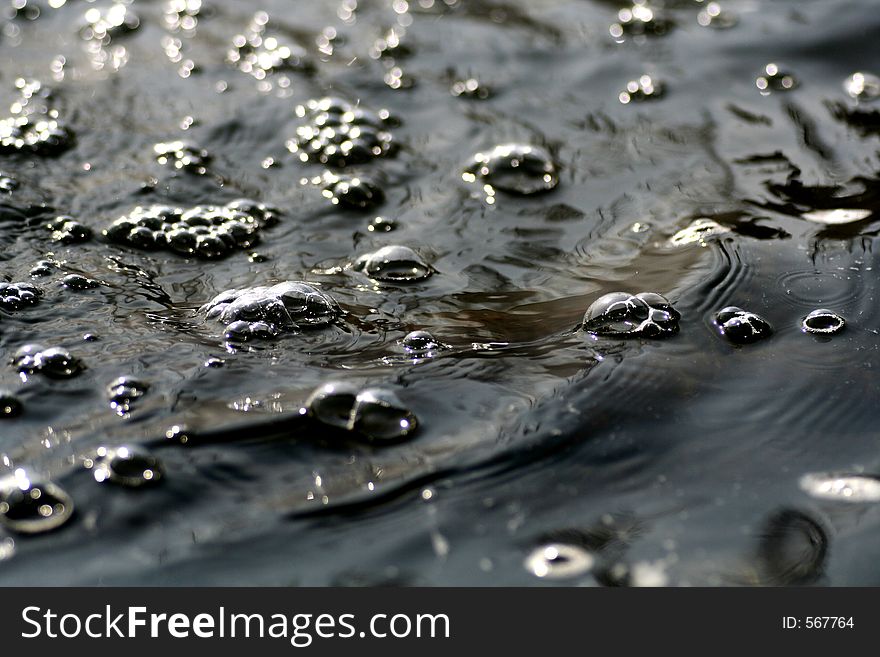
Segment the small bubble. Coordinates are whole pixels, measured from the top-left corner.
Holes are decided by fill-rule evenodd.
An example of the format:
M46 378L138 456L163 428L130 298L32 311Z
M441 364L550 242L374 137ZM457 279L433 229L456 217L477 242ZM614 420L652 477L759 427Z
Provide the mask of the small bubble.
M488 98L491 94L491 90L487 87L483 85L475 78L467 78L469 79L456 80L451 86L450 90L453 96L484 100Z
M880 97L880 77L871 73L865 72L856 72L847 78L843 84L844 89L850 97L860 102L867 102L872 101Z
M157 483L164 477L164 470L160 461L144 448L136 446L120 446L115 448L103 447L98 448L95 459L86 463L87 467L91 462L91 467L95 480L100 483L109 482L118 484L130 488L136 488Z
M376 387L361 389L355 385L347 382L335 382L322 385L309 397L304 408L310 417L321 424L352 432L363 439L379 443L386 443L400 440L412 434L418 427L417 418L400 400L394 392L386 388Z
M108 385L107 390L107 394L111 407L118 415L123 416L127 415L131 410L134 401L144 396L149 388L147 383L133 377L125 376L118 378Z
M61 283L64 287L74 290L84 290L96 288L100 286L99 282L78 274L68 274L62 278Z
M642 293L635 295L622 292L614 292L602 296L591 304L584 315L582 329L592 334L624 337L629 336L654 338L668 336L678 332L680 315L671 305L665 297L655 293Z
M580 576L588 572L592 569L594 562L593 556L582 548L574 545L558 543L553 543L535 549L525 560L525 568L535 576L545 579L567 579Z
M772 333L772 328L766 320L757 314L739 308L730 306L723 309L715 315L714 322L720 333L731 342L735 344L748 344L769 337Z
M377 216L368 224L367 230L371 232L384 233L391 232L397 228L397 222L393 219Z
M56 218L47 224L47 228L51 231L51 239L66 245L85 242L92 238L92 233L91 229L75 220L71 216L63 215Z
M14 394L9 391L0 389L0 419L18 417L23 411L23 404Z
M822 335L829 335L838 333L843 330L845 323L845 319L833 311L826 309L818 309L809 313L802 321L802 330L807 333Z
M445 345L434 338L431 334L426 331L412 331L402 338L401 343L405 352L410 355L423 357L429 356L447 347Z
M814 497L831 500L849 502L880 502L880 478L854 474L806 474L800 480L800 485L803 490Z
M35 480L19 469L13 481L0 489L0 523L15 532L26 534L40 533L56 529L68 521L72 515L74 508L73 501L66 492L53 483Z
M684 246L690 244L698 243L702 246L706 246L710 238L728 234L729 230L711 219L705 218L700 218L693 221L690 225L676 233L669 240L670 245L675 246Z
M624 90L620 92L618 99L623 104L628 104L633 101L640 102L659 98L663 95L665 88L663 84L649 75L645 74L634 80L627 82Z
M774 91L788 91L793 89L798 86L797 81L792 74L785 71L776 63L769 63L764 67L764 71L756 80L756 86L763 95L768 95Z
M413 433L418 428L418 421L412 412L404 406L394 392L383 388L369 388L358 392L351 412L350 429L372 441L387 442L403 439Z
M363 256L355 263L354 268L363 272L369 277L379 281L394 282L412 282L422 280L431 276L433 272L432 268L414 251L410 247L395 245L388 245L373 253Z
M10 193L18 188L19 184L15 179L8 175L0 171L0 192L5 193Z
M464 181L470 183L478 182L483 186L487 197L494 196L494 189L516 194L529 195L549 191L556 187L559 180L556 166L549 152L542 147L519 144L501 144L488 153L477 153L462 175Z
M0 282L0 309L7 311L15 311L37 303L41 295L40 290L33 285L28 283L14 283Z

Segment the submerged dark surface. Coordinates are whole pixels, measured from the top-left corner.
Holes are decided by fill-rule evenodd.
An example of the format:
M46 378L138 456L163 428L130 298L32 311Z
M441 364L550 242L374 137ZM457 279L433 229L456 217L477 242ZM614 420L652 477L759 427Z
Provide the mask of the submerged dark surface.
M89 2L30 2L19 12L0 1L0 109L16 100L16 78L41 80L65 129L26 149L0 148L0 258L4 280L39 287L38 301L0 306L0 385L15 398L0 420L0 480L22 467L64 488L77 507L69 522L52 532L25 535L0 526L0 584L406 584L533 585L880 584L880 495L815 492L826 473L880 477L876 236L880 206L880 106L847 96L843 81L857 71L879 71L880 15L873 0L727 0L722 17L705 3L674 0L635 37L611 0L344 2L133 2L139 20L101 40L79 27ZM223 206L243 197L278 209L279 222L260 227L257 241L203 256L109 240L101 232L136 206ZM308 282L337 300L341 314L330 324L231 344L200 308L224 290L272 285L287 280ZM303 422L298 411L315 388L332 380L390 387L418 419L418 430L399 441L373 444ZM615 291L660 293L680 312L679 332L656 339L591 335L577 328L592 301ZM295 108L327 95L381 115L362 138L376 153L304 150L296 129L313 119ZM541 147L556 163L542 192L525 196L462 179L474 156L511 143ZM162 462L162 481L127 489L81 465L100 446L145 445ZM411 247L427 267L416 280L378 280L350 265L390 244ZM84 369L69 376L21 375L10 363L19 347L32 343L65 349ZM714 315L730 305L760 315L773 333L745 345L721 337ZM845 317L846 327L834 335L804 333L801 321L816 308ZM548 575L528 556L546 544L561 544L572 570ZM334 173L367 178L373 191L329 186L320 181L329 164ZM438 343L422 355L399 343L414 330L428 330ZM710 229L680 233L701 217L715 222Z

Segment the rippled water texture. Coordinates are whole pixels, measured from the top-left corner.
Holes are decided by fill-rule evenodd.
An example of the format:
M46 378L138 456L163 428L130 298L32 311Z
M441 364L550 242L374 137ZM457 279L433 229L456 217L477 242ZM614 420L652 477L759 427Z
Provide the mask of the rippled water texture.
M0 493L0 584L77 584L878 585L880 551L877 255L880 203L880 18L874 0L678 0L634 6L611 0L136 1L121 7L78 0L0 0Z

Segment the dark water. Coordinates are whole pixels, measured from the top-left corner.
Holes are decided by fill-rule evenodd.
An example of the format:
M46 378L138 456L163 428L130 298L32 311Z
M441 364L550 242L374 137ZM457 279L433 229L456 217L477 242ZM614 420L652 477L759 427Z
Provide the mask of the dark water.
M608 0L262 2L132 2L125 26L82 28L85 12L109 4L2 1L0 16L0 120L19 97L18 78L43 82L16 116L30 114L32 144L0 148L0 255L3 279L40 289L34 305L19 296L0 309L0 383L14 401L0 433L4 487L9 490L16 468L61 487L41 489L76 511L62 527L29 535L0 524L0 584L389 584L564 585L880 584L878 388L877 218L880 207L880 105L850 97L842 85L853 72L879 70L880 17L872 0L728 0L721 5L680 0L659 4L639 35L618 19L623 4ZM241 197L277 208L277 224L248 214L253 239L196 255L107 239L101 232L137 206L222 206ZM198 309L224 290L289 281L307 281L339 303L339 314L328 325L241 342ZM308 422L298 412L316 386L339 379L357 387L384 385L418 418L418 428L398 441L378 442ZM577 328L592 301L613 291L661 293L681 316L678 333L658 338L593 337ZM462 180L472 156L513 142L549 152L559 184L544 193L521 195ZM377 113L353 141L367 153L296 147L297 129L315 117L295 107L327 95ZM93 466L97 448L143 445L162 463L151 486L118 485ZM359 258L388 245L410 246L431 275L414 281L379 281ZM712 319L728 305L756 314L773 327L770 336L742 345L723 339ZM10 364L17 349L31 343L68 350L24 376ZM800 321L823 307L847 320L840 334L806 334ZM406 353L399 340L413 330L428 330L441 346L425 358ZM342 173L373 181L369 193L356 196L321 188ZM679 233L700 217L714 222L706 232ZM525 182L544 184L531 165Z

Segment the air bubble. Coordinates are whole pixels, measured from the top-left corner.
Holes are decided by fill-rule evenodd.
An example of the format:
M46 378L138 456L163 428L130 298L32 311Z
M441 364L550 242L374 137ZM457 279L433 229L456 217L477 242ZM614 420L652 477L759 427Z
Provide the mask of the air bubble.
M28 152L39 155L52 155L57 154L71 146L73 142L73 135L60 121L58 111L50 103L51 92L38 81L18 79L15 84L20 94L10 107L10 117L0 119L0 153L19 152Z
M307 283L287 281L270 286L228 290L219 294L201 309L209 320L213 319L226 324L226 334L230 339L245 340L258 337L273 337L281 332L324 327L335 321L341 312L335 300L326 293Z
M722 336L735 344L743 344L752 343L768 337L772 334L772 328L768 322L760 316L737 307L727 307L715 314L714 322Z
M158 143L154 145L153 150L159 164L171 166L179 170L184 170L201 175L205 174L211 158L207 150L201 148L187 141L177 141Z
M107 388L107 395L112 409L120 416L125 416L131 411L133 403L145 395L149 388L147 383L133 377L125 376L115 379Z
M92 230L66 214L55 218L46 225L51 232L51 239L66 245L85 242L92 238Z
M400 440L408 436L417 429L418 421L412 412L404 406L394 392L383 388L368 388L358 393L351 413L350 429L372 441L385 442Z
M384 191L370 178L359 176L337 175L327 171L323 176L314 179L315 184L319 184L323 186L322 194L334 204L347 208L359 210L369 209L382 204L385 199Z
M791 73L784 71L777 63L769 63L764 67L764 71L756 80L756 86L763 95L768 95L772 92L777 91L788 91L793 89L798 86L797 81Z
M397 222L392 219L379 216L371 220L366 229L371 232L382 233L391 232L397 228Z
M647 337L651 338L668 336L678 332L680 315L671 305L665 297L655 293L642 293L635 295L622 292L605 294L591 304L584 315L582 329L594 335Z
M800 480L800 487L809 494L820 499L849 502L880 502L880 478L855 474L806 474Z
M624 89L618 96L619 101L623 104L628 104L633 101L640 102L660 98L664 92L664 85L660 82L649 75L645 74L634 80L627 82Z
M103 447L97 448L95 460L86 460L86 467L91 467L95 480L100 483L109 482L121 485L130 488L137 488L158 483L164 477L164 470L160 460L143 448L136 446L120 446L115 448Z
M618 20L610 26L609 33L617 42L622 42L626 36L636 37L651 36L660 36L666 34L673 26L672 22L659 13L656 9L652 8L641 2L636 2L631 6L620 9L617 16Z
M827 309L817 309L809 313L802 321L802 330L807 333L822 335L829 335L838 333L844 329L845 321L843 317L832 311Z
M74 508L73 501L65 491L53 483L33 479L22 470L17 470L14 476L0 483L0 523L15 532L26 534L35 534L53 530L61 526L71 518Z
M360 257L354 265L355 270L363 271L369 277L379 281L394 282L412 282L426 279L432 275L433 269L418 254L409 247L397 245L392 245L381 248L377 252Z
M446 345L435 339L428 331L411 331L401 340L401 344L405 352L410 355L419 357L430 356L446 347Z
M7 311L15 311L37 303L41 294L38 288L28 283L21 282L17 283L0 282L0 309Z
M584 575L592 569L594 562L593 556L583 548L574 545L558 543L552 543L535 549L525 560L525 568L535 576L545 579L567 579Z
M322 385L311 395L306 403L305 411L313 420L328 426L352 432L358 436L371 442L386 443L403 439L415 432L418 427L418 421L414 414L404 405L393 391L382 387L372 387L361 389L351 383L343 382L335 382Z
M483 188L488 200L494 196L496 189L515 194L530 195L548 191L556 187L559 181L557 168L550 153L543 147L511 143L497 146L488 153L477 153L462 175L464 182L483 184Z
M128 214L116 219L103 233L110 241L148 250L166 249L185 256L191 255L205 259L214 259L226 256L236 250L249 249L258 241L261 229L277 222L277 215L274 210L260 203L242 199L220 206L197 206L187 210L163 205L156 205L145 207L138 206Z
M5 193L10 193L18 188L19 184L15 179L8 175L0 171L0 192Z
M393 140L388 128L391 122L390 116L386 110L374 112L352 105L340 99L326 97L313 100L297 107L296 114L308 121L296 128L296 136L286 142L288 150L304 162L312 161L335 167L366 163L374 158L390 154L392 150Z
M23 411L23 404L14 394L9 391L0 389L0 419L19 417Z
M99 282L78 274L68 274L62 278L61 282L64 287L74 290L84 290L96 288L100 286Z
M28 344L17 350L12 360L12 364L20 373L27 374L39 373L52 378L68 378L79 374L84 368L83 364L66 350L58 347L46 348L37 344Z
M880 97L880 77L874 74L866 72L856 72L847 78L843 84L844 89L850 97L860 102L867 102L872 101Z
M709 238L729 233L729 230L711 219L705 218L700 218L693 221L690 225L674 234L669 241L670 245L675 246L684 246L690 244L698 243L702 246L706 246L708 242Z

